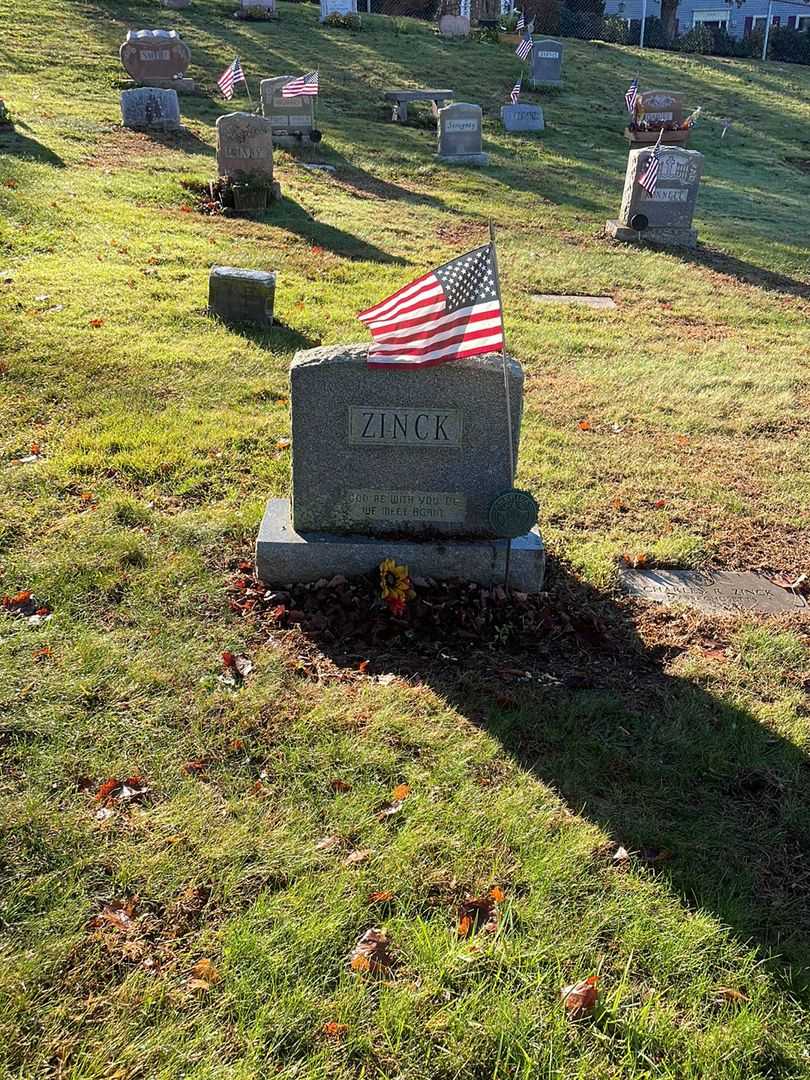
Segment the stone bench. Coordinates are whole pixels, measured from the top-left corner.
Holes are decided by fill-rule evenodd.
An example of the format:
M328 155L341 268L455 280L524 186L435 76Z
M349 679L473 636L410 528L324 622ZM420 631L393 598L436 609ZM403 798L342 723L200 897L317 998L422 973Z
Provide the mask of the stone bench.
M408 118L408 104L417 101L431 101L433 114L437 117L439 108L454 98L454 91L445 89L425 89L423 90L389 90L384 93L385 100L392 103L392 120L402 123L406 123Z

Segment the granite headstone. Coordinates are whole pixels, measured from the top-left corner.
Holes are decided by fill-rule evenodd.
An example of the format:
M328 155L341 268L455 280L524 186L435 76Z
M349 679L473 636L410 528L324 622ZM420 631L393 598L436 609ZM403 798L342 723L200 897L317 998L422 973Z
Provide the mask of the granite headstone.
M211 268L209 276L209 312L228 323L247 323L266 328L272 325L276 276L274 272L269 272L221 266Z
M177 32L157 29L130 31L120 49L120 59L126 71L136 82L145 83L151 80L179 79L185 74L190 62L190 51Z
M482 151L482 111L479 105L464 103L455 103L438 110L438 160L450 164L487 165L488 155Z
M314 97L306 95L287 97L282 96L282 87L296 77L292 74L261 80L260 87L262 114L270 123L276 145L287 146L302 142L316 142L320 140L320 134L314 130Z
M533 38L534 44L531 55L531 66L530 85L535 86L561 86L562 78L563 45L560 41L549 39L541 39Z
M653 242L675 246L696 247L697 234L692 225L699 185L703 169L703 154L679 147L662 145L659 149L660 160L658 178L654 192L651 196L638 182L653 152L651 146L630 150L624 190L618 221L607 223L607 234L622 240L646 239Z
M502 125L507 132L544 131L544 120L543 111L540 106L532 104L522 104L510 104L502 106L500 112Z
M275 16L276 12L276 5L275 0L240 0L239 8L235 14L239 18L248 18L248 17L269 19Z
M468 16L461 15L445 14L440 17L439 22L439 31L441 36L446 37L468 37L470 33L470 20Z
M491 584L503 582L506 548L503 514L512 519L512 502L527 502L512 492L514 480L512 458L517 459L522 403L523 371L517 360L506 358L506 375L512 419L511 449L502 357L498 354L473 357L436 367L378 370L367 366L368 345L341 345L296 353L291 369L292 457L292 511L285 500L270 500L256 547L259 573L266 580L280 583L340 574L367 573L388 557L407 564L412 574L434 577L458 576ZM543 545L530 515L526 533L512 542L513 587L536 593L542 585Z
M339 15L343 16L352 15L357 15L357 0L320 0L320 21L323 22L331 15Z
M273 147L272 124L266 117L239 112L221 115L216 122L217 145L216 149L218 174L224 177L251 176L273 181Z
M140 87L121 92L120 99L123 127L139 130L172 131L181 127L178 95L175 91L148 87Z

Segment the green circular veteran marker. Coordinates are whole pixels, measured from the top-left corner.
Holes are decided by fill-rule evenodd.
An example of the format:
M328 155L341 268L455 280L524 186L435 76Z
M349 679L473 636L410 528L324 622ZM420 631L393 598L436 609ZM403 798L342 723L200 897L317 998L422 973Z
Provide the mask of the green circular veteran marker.
M527 533L537 524L539 510L537 502L529 492L518 489L512 489L497 496L490 505L488 513L489 522L493 530L498 537L514 539Z

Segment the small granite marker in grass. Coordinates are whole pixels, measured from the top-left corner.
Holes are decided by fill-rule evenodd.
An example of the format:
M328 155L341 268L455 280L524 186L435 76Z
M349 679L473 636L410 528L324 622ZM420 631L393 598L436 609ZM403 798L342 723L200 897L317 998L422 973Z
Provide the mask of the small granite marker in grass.
M625 591L639 598L671 605L686 604L706 613L733 614L745 611L763 613L793 612L807 610L808 606L802 596L776 585L764 576L749 572L732 572L728 571L702 572L679 570L641 570L622 568L620 574L621 583Z
M610 296L594 296L570 294L531 294L531 299L538 303L551 304L561 304L577 306L585 306L597 309L614 309L618 306Z

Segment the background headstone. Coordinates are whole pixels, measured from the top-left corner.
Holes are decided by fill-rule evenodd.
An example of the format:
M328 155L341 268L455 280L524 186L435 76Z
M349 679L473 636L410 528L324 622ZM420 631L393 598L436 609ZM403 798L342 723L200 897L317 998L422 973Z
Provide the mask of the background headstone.
M645 92L639 95L636 110L639 122L647 122L654 129L656 122L680 124L684 120L682 95L665 91L655 90Z
M181 127L179 101L176 91L146 87L141 87L121 92L120 99L123 127L139 130L148 130L171 131Z
M482 152L482 111L479 105L465 103L456 103L438 110L438 160L448 163L484 165L488 162L488 155Z
M544 85L560 86L562 81L562 74L563 46L561 42L550 39L541 39L533 38L534 44L531 55L531 70L530 83L534 86Z
M192 0L161 0L161 4L164 8L179 10L189 8L191 5Z
M276 7L275 0L240 0L240 7L237 16L251 13L255 15L260 15L269 18L276 14Z
M236 112L220 116L216 122L217 146L216 150L218 175L231 177L252 176L273 181L273 148L272 125L267 118L246 113Z
M176 31L158 30L128 31L126 41L120 46L120 59L127 73L137 82L146 82L153 79L162 80L182 78L190 62L190 50Z
M367 368L367 345L312 349L296 355L291 370L293 469L293 523L296 530L383 535L493 537L488 515L492 500L513 486L501 355L476 357L436 367L412 370L376 370ZM517 456L522 406L523 371L515 360L508 361L515 461Z
M704 158L699 152L672 146L663 145L659 148L660 160L658 179L654 194L650 196L637 181L645 170L653 149L646 147L630 150L624 190L618 221L607 223L608 234L618 239L645 239L657 243L694 247L697 242L697 235L692 224Z
M502 124L505 130L510 132L533 131L544 131L544 119L542 107L532 104L509 104L501 107L500 115Z
M357 0L320 0L320 21L323 22L331 15L357 15Z
M227 267L212 267L209 276L209 311L228 323L248 323L262 327L272 326L276 277L275 272L269 272Z
M282 96L281 90L284 85L297 76L285 75L262 80L260 84L260 92L263 117L270 121L276 145L287 145L291 142L295 142L299 133L306 139L311 138L314 126L314 97L305 95L286 98Z
M470 20L468 16L447 14L442 16L439 21L439 31L442 36L447 37L468 37L470 33Z

